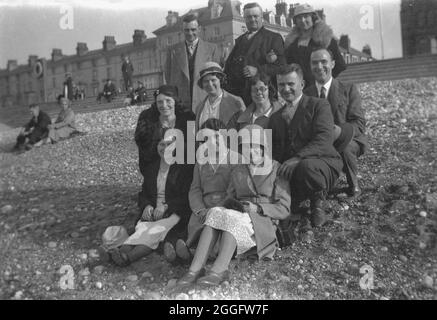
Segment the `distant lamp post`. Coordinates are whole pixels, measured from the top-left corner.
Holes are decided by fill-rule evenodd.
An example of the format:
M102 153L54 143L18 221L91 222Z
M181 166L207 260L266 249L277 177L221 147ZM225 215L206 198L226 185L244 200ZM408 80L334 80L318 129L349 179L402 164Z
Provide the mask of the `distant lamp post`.
M381 59L384 60L384 50L383 33L382 15L382 9L381 0L379 0L379 18L380 32L381 50Z

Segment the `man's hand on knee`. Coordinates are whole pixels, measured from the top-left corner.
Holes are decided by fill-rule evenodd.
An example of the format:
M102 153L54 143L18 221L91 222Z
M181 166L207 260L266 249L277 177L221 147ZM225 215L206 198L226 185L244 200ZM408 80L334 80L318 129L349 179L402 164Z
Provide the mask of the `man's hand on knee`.
M293 157L286 161L279 167L278 171L278 175L285 177L287 180L291 180L292 175L295 168L297 166L301 159L297 157Z

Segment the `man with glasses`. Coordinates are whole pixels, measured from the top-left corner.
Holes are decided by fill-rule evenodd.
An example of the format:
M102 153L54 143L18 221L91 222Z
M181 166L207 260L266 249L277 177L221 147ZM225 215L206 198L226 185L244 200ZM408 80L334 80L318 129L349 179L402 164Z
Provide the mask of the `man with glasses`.
M284 42L280 34L265 29L263 25L263 16L262 9L258 3L249 3L244 6L244 17L248 31L237 39L234 47L226 61L224 70L228 78L228 85L227 90L233 94L242 97L247 106L251 103L250 85L249 80L257 74L261 72L273 77L273 79L280 67L285 64L284 49Z

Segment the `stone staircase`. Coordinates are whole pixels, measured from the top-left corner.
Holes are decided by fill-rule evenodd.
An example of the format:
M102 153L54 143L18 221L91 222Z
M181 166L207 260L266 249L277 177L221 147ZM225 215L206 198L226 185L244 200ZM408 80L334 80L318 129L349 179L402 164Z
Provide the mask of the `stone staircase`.
M368 82L414 78L437 76L437 54L427 55L404 58L381 60L371 62L354 64L348 65L347 69L338 77L338 79L347 82L359 83Z

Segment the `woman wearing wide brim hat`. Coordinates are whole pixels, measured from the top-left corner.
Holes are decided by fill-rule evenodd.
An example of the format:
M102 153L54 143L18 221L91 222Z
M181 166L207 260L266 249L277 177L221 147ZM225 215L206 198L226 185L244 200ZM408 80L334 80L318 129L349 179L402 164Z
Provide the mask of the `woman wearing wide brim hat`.
M326 48L332 52L335 63L332 73L333 77L337 77L340 73L346 69L346 64L341 54L332 30L317 14L313 7L307 4L297 5L294 10L294 14L293 18L294 26L291 31L287 36L285 40L285 56L288 64L295 63L299 64L302 68L304 72L304 77L306 88L314 83L314 78L311 72L310 60L311 52L316 48Z
M236 127L236 121L238 117L246 108L242 99L225 91L222 87L225 80L225 75L220 65L214 62L206 62L202 67L199 74L199 79L197 85L207 93L207 97L197 105L195 110L196 118L196 131L210 118L216 118L223 122L228 129Z

